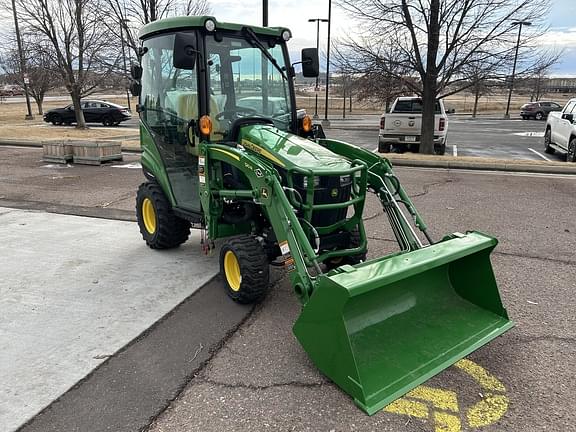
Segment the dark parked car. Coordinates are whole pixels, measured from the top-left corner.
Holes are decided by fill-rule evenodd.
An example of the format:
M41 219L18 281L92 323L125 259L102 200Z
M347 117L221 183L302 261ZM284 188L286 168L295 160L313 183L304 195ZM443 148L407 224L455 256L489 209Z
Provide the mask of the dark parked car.
M121 122L131 119L131 112L126 108L122 106L108 102L95 100L83 100L81 106L84 115L86 123L101 123L106 126L116 126ZM73 105L72 104L62 108L52 109L45 113L43 118L45 122L50 122L55 125L68 125L76 122L76 118Z
M545 101L540 101L538 102L533 102L525 104L521 107L521 111L520 114L523 119L533 118L537 120L541 120L546 118L550 112L555 111L561 111L563 107L555 102Z

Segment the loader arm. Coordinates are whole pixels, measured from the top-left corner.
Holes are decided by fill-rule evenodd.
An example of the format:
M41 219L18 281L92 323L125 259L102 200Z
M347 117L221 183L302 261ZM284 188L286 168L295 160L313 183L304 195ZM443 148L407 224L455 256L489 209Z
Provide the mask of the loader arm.
M320 139L317 143L350 160L358 160L364 162L368 168L368 178L367 185L368 189L377 195L388 218L401 251L416 250L424 246L402 210L401 205L405 208L413 219L415 225L425 236L429 243L433 243L427 231L427 226L410 199L408 195L393 172L390 162L386 159L365 149L338 140Z
M225 145L202 143L200 147L200 166L204 165L205 180L200 182L200 190L201 200L210 237L216 237L212 231L216 230L219 224L218 219L219 215L217 203L221 198L244 198L252 200L263 208L266 213L274 231L282 252L283 258L287 263L293 288L303 304L307 302L314 289L315 277L310 274L309 267L314 267L317 273L322 273L317 256L309 242L300 222L296 216L283 188L279 180L278 173L270 163L248 151ZM238 169L245 174L250 183L250 189L240 190L223 189L217 177L211 175L214 165L217 161L224 162Z

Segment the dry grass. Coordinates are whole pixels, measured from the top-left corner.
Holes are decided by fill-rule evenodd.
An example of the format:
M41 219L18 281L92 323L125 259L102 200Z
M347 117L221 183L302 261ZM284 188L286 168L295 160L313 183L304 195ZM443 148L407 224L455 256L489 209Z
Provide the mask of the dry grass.
M103 139L122 136L138 136L138 129L133 129L95 128L77 129L73 126L53 126L44 122L42 116L37 113L37 105L32 101L34 120L24 120L27 110L25 102L13 103L0 102L0 138L4 139L8 139L32 141L53 140ZM45 112L51 109L65 106L70 102L64 101L47 101L43 107ZM122 105L126 105L126 99L120 97L116 98L106 98L107 101ZM133 104L137 103L134 99Z

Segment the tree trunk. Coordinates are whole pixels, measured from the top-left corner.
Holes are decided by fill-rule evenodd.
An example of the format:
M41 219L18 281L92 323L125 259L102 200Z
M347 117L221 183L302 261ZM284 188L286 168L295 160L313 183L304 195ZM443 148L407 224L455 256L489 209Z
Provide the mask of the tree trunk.
M38 114L41 115L43 115L43 95L41 96L39 96L35 93L33 96L34 100L37 105Z
M472 117L475 118L476 118L477 114L478 100L479 102L480 94L480 86L478 82L476 82L474 90L475 90L474 97L475 97L474 102Z
M73 89L70 94L74 107L75 114L76 118L76 129L86 129L86 125L84 116L83 112L81 108L81 102L80 91L77 89Z
M423 101L420 152L426 154L434 154L434 149L435 108L437 93L437 86L438 72L436 63L440 38L440 26L439 22L440 6L440 0L430 0L430 12L426 59L426 70L422 77L423 89L422 97Z
M427 154L434 154L434 140L435 118L435 110L437 91L437 78L435 74L428 72L424 81L422 99L423 100L421 134L420 153Z

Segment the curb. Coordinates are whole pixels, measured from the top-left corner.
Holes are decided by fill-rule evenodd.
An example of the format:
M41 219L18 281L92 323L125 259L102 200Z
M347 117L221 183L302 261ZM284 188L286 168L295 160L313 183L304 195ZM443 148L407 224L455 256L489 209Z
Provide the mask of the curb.
M547 174L557 174L576 175L576 164L569 165L568 162L565 167L564 165L541 163L543 164L530 164L519 162L493 161L487 162L478 157L479 161L457 160L425 160L414 158L396 158L392 157L387 159L395 166L417 167L426 168L461 169L469 170L490 171L517 172Z
M30 141L7 139L0 139L0 146L10 146L28 148L42 148L42 141L39 142L35 141ZM141 153L141 149L137 148L122 146L121 148L122 152L133 153ZM70 140L70 143L80 141L98 141L96 140ZM110 142L119 140L115 139L103 139L103 141Z
M395 166L415 167L426 168L461 169L487 171L520 172L546 174L555 174L576 175L576 164L552 164L544 162L538 163L508 162L504 160L491 161L487 161L482 158L477 158L473 161L469 160L449 160L441 159L435 160L415 158L397 158L390 154L375 153L386 158ZM34 148L41 148L43 143L37 142L7 139L0 139L0 146L12 146ZM140 149L126 147L122 146L122 152L133 153L141 153Z

